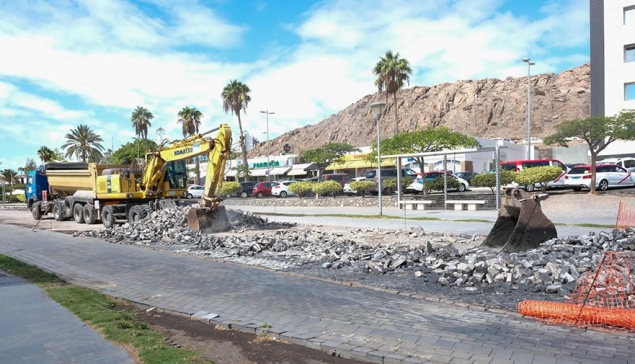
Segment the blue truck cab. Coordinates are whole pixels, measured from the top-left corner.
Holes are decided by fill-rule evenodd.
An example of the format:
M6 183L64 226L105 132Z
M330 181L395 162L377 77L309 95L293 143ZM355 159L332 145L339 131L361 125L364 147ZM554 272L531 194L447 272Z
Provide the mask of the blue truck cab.
M49 191L49 185L47 177L42 171L40 167L36 170L28 171L26 187L25 191L27 203L29 210L36 201L42 201L42 191Z

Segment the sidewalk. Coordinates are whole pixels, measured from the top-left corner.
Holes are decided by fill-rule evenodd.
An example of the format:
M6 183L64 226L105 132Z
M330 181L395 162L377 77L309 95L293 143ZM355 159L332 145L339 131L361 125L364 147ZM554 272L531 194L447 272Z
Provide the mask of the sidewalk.
M6 273L0 270L0 363L6 364L29 363L39 364L58 363L91 364L134 363L125 350L107 341L98 333L68 311L48 297L43 290L23 279Z
M110 244L98 239L77 237L51 232L32 234L24 228L0 224L0 253L5 254L56 273L73 283L95 289L107 294L167 310L187 317L191 316L230 328L255 333L266 323L271 326L266 333L284 340L340 355L377 363L397 363L412 364L428 362L444 363L626 363L632 360L635 349L635 334L615 334L546 324L508 312L433 301L434 297L403 295L348 286L233 264L224 263L129 245Z

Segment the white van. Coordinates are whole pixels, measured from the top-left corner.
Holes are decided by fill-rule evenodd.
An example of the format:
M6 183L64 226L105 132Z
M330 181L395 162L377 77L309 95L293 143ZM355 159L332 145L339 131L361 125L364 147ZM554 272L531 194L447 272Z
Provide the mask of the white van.
M635 158L627 157L623 158L611 158L602 160L597 162L596 164L614 164L623 168L627 170L627 171L634 172L635 170Z

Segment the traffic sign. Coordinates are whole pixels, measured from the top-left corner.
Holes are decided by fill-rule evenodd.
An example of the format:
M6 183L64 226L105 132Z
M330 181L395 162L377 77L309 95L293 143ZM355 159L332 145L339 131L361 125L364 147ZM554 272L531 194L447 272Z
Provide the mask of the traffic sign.
M283 148L283 152L286 153L292 152L291 151L291 146L288 144L284 144Z

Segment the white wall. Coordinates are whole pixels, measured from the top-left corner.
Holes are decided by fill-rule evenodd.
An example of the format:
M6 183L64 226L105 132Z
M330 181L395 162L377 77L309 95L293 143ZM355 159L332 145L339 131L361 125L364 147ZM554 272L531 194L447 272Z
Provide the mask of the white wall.
M632 82L635 83L635 62L624 63L624 45L635 44L635 11L631 13L626 19L624 9L631 6L635 6L635 0L604 0L604 21L605 63L605 113L608 117L614 115L625 109L635 108L635 100L625 101L625 95L624 84Z

